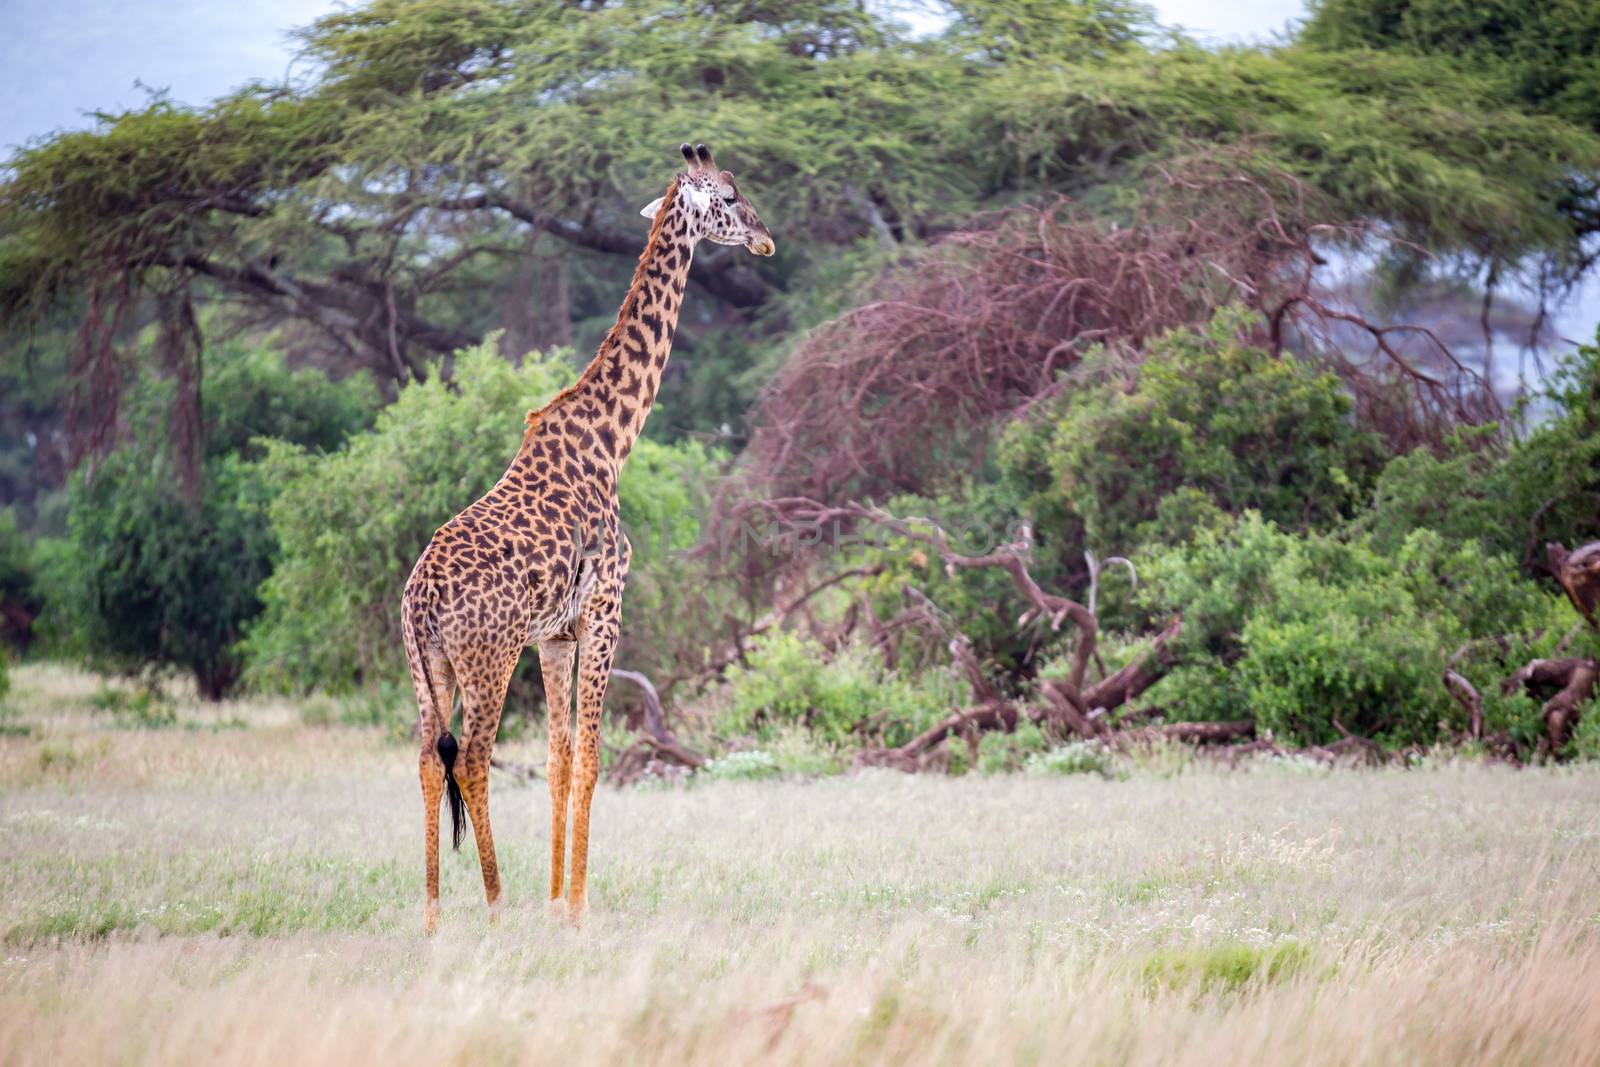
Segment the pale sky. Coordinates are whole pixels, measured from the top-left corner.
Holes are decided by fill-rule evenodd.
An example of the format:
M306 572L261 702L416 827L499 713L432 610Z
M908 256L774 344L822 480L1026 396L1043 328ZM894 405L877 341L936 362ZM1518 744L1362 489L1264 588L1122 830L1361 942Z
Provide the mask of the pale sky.
M63 128L82 128L93 123L85 112L136 107L146 98L138 83L170 90L175 101L200 105L252 79L279 80L289 70L294 46L286 32L348 5L323 0L0 0L0 99L7 103L0 115L0 157L27 140ZM1303 0L1159 0L1155 6L1163 23L1180 25L1201 39L1214 41L1261 39L1283 31L1289 20L1303 16Z

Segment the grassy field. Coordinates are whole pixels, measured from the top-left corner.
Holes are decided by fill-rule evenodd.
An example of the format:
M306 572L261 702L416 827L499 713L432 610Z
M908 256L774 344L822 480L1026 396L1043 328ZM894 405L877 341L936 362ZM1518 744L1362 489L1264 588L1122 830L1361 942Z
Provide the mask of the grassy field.
M1451 763L1405 772L1329 771L1268 761L1234 771L1133 769L1124 777L908 777L886 772L801 782L601 790L597 797L590 921L578 932L550 920L544 912L546 792L497 778L493 805L509 904L498 925L487 922L471 839L444 863L444 920L436 938L421 936L420 806L412 753L376 729L307 726L287 703L178 708L177 723L151 729L147 710L92 711L93 681L47 668L20 669L0 750L0 952L0 1061L7 1063L678 1063L682 1062L1597 1063L1600 1052L1600 770L1519 771ZM512 758L539 759L537 738L508 746Z

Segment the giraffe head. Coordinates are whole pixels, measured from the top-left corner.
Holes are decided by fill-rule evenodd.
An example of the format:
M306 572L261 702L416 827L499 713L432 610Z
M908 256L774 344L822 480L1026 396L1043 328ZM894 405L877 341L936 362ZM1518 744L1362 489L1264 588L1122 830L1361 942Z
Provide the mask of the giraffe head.
M732 173L717 168L710 151L703 143L693 147L686 143L679 147L689 166L675 178L678 197L689 221L691 238L695 241L706 239L725 245L742 245L755 255L769 256L775 253L775 245L770 233L746 197L739 192ZM658 198L640 211L643 216L654 219L666 198Z

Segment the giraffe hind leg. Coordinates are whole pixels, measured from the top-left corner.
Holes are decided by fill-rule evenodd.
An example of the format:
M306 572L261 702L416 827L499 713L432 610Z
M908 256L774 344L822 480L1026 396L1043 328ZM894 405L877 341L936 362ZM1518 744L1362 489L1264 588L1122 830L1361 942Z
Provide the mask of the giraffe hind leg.
M489 815L489 771L493 745L516 656L512 653L502 662L473 676L458 671L463 697L463 737L456 774L477 844L486 897L492 916L497 912L503 897Z
M439 652L420 645L412 639L407 648L419 709L418 735L420 739L419 772L424 809L425 882L424 929L430 934L436 928L440 912L439 895L439 842L440 802L449 790L450 774L440 748L448 734L450 711L453 701L454 675L448 660Z

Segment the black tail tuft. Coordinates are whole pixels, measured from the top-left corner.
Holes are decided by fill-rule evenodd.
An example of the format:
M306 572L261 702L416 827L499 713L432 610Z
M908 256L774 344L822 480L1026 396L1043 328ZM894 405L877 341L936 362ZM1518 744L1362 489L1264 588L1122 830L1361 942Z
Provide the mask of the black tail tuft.
M445 732L439 738L436 744L436 749L444 764L446 775L446 786L452 826L452 847L458 851L462 840L465 816L463 796L454 774L453 770L458 750L457 742L449 732Z

